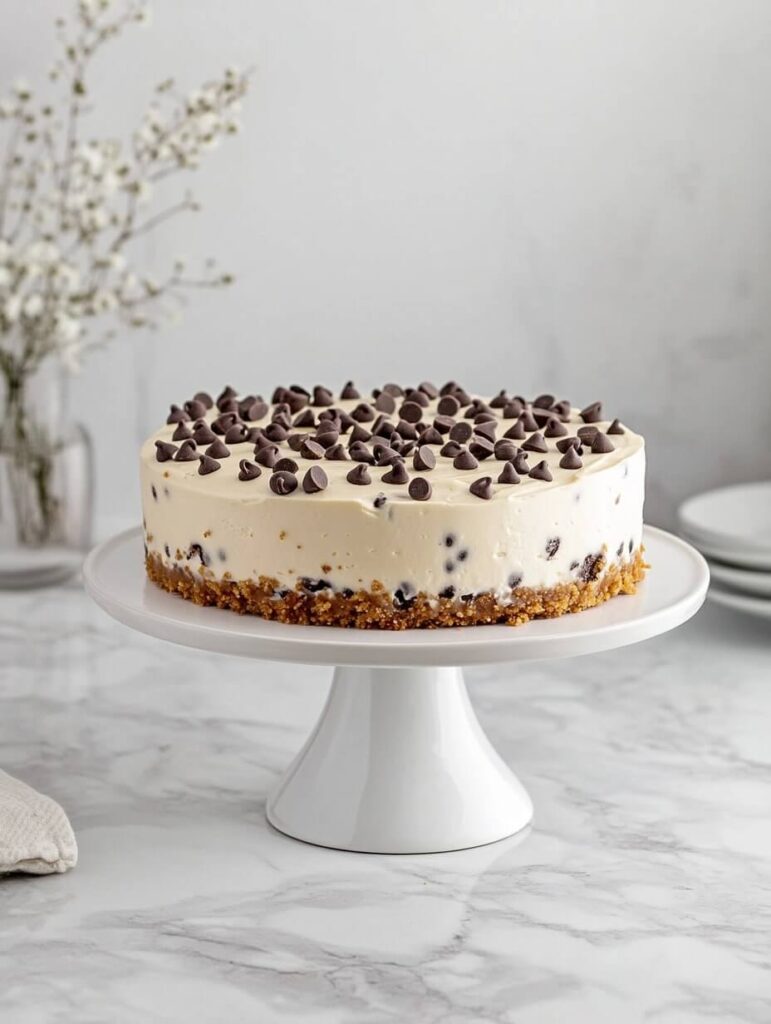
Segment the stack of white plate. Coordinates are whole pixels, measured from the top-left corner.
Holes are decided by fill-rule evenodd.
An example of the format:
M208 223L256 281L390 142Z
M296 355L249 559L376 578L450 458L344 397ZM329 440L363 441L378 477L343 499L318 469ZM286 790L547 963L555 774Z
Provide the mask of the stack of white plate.
M771 481L720 488L688 499L679 510L680 525L683 535L708 559L712 580L708 597L717 603L755 615L771 618Z

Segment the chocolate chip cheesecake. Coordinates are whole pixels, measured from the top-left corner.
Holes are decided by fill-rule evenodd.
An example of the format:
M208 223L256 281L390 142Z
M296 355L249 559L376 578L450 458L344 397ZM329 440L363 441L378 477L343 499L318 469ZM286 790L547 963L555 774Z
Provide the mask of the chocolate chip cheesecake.
M643 438L615 419L608 420L599 401L579 409L546 393L529 400L503 391L489 400L473 397L454 381L439 389L427 381L411 389L388 383L365 397L349 382L337 396L326 388L278 387L269 400L226 387L215 401L204 391L171 410L165 425L148 439L140 452L147 574L154 583L189 600L284 622L364 628L395 629L524 622L584 610L617 595L633 593L645 570L641 541L645 461Z

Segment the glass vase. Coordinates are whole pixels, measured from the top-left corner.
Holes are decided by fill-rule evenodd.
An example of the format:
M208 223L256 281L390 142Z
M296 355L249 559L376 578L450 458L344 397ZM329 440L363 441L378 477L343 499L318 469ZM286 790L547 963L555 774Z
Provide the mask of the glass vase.
M0 497L0 588L12 589L47 585L65 580L77 571L91 542L93 511L93 463L90 439L82 426L69 420L67 405L67 374L54 358L47 358L31 373L0 375Z

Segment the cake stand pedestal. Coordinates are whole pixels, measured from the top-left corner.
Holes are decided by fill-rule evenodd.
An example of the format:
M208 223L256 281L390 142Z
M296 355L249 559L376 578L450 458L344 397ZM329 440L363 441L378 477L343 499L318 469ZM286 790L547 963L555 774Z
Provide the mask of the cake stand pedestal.
M336 666L328 699L314 730L267 801L267 818L278 830L305 842L359 852L416 853L456 850L494 842L523 829L532 820L533 806L525 789L489 743L473 711L462 676L462 666L576 656L632 644L674 628L693 616L704 600L710 576L705 561L692 547L662 530L646 527L644 541L652 571L635 596L615 599L595 609L557 619L536 621L520 627L495 626L394 632L286 625L212 608L202 608L159 590L144 577L141 530L130 530L92 550L83 568L86 588L95 601L117 620L158 638L206 650L270 660Z

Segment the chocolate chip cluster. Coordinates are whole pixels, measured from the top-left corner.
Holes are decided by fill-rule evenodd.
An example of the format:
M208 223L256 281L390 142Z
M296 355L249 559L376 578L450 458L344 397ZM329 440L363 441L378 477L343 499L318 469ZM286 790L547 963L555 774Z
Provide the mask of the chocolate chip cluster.
M406 486L412 500L427 501L432 493L430 477L439 457L450 461L456 470L473 474L486 459L503 464L495 474L476 476L469 483L469 492L483 501L493 497L495 483L507 486L518 485L523 477L548 482L554 478L545 459L530 464L531 455L548 453L550 441L561 455L558 467L570 471L582 469L584 457L614 451L611 436L625 433L617 419L603 432L596 424L603 420L601 402L592 403L579 412L583 425L570 435L571 404L544 393L531 401L503 390L488 403L470 395L453 380L438 389L428 381L408 389L392 383L374 391L366 401L350 381L343 387L338 400L356 403L350 411L336 407L334 393L319 385L310 392L298 385L276 388L269 403L257 394L239 398L233 387L226 387L215 400L205 392L199 392L181 407L172 404L167 423L176 425L171 442L155 441L157 461L197 462L200 476L218 471L231 453L229 445L253 445L252 459L239 459L238 480L248 484L270 470L270 491L279 496L289 496L300 487L307 495L325 491L329 482L321 460L355 462L345 477L353 487L371 484L373 470L382 468L381 484ZM285 443L297 458L281 457L280 444ZM379 493L374 505L381 508L387 498ZM254 425L270 416L268 424ZM208 418L216 404L216 416Z

